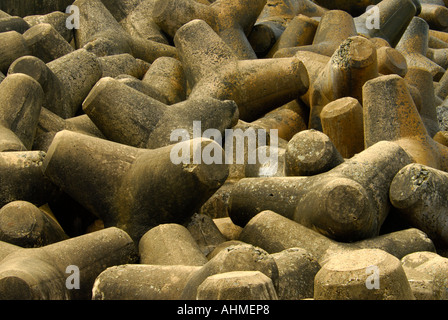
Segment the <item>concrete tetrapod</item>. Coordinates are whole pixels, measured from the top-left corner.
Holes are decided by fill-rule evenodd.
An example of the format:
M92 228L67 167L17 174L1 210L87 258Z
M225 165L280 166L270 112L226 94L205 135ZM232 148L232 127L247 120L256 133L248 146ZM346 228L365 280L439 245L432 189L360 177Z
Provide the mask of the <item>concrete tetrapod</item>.
M182 64L178 59L167 57L160 57L153 62L143 77L142 82L150 88L150 96L168 105L171 105L186 100L187 96L186 80Z
M333 10L325 12L321 18L312 44L289 49L290 52L305 51L310 51L319 54L329 56L331 57L344 40L350 37L358 36L353 17L345 11L339 10Z
M98 58L101 64L103 72L102 73L102 77L117 77L121 75L130 75L139 79L142 78L149 68L150 64L147 62L140 59L135 59L132 55L127 53L101 57Z
M227 247L219 252L196 272L191 275L188 280L180 297L183 300L196 300L199 287L209 276L235 271L259 271L271 279L275 289L278 289L279 277L279 273L277 265L273 257L264 250L249 244L245 243Z
M218 0L209 5L200 3L194 0L156 0L154 5L153 16L154 21L169 35L173 37L182 26L193 20L197 19L204 20L219 36L223 41L239 59L256 59L257 57L247 38L252 28L263 9L267 1L265 0ZM203 41L203 38L198 37L198 41Z
M430 71L433 77L434 81L439 81L445 72L445 69L440 66L426 56L428 51L429 31L429 27L425 20L418 17L414 17L398 43L395 48L405 56L408 67L420 67Z
M29 76L21 73L8 75L0 84L0 95L2 98L0 102L0 151L23 151L31 149L36 132L37 125L44 98L44 93L42 88L38 82Z
M93 285L97 276L108 267L129 263L136 263L138 256L134 242L124 231L118 228L112 227L38 248L28 248L20 249L6 256L0 263L0 298L11 300L86 300L91 299ZM71 279L71 275L75 275L77 280Z
M406 58L397 50L388 46L383 46L381 47L377 47L377 53L378 67L379 73L383 75L396 74L403 77L407 74L408 68Z
M277 265L279 272L279 286L277 290L277 293L280 300L300 300L309 298L313 298L314 288L314 278L321 267L315 257L305 250L301 248L289 248L279 252L271 254Z
M272 255L290 248L303 248L317 260L322 267L331 257L355 250L364 249L379 249L387 252L400 259L409 254L420 251L426 251L435 252L435 248L433 243L427 235L418 229L412 228L394 232L363 240L350 243L334 241L323 235L300 224L278 214L272 211L267 210L259 213L244 227L238 239L241 241L257 246L265 250Z
M145 232L161 223L182 223L196 211L224 182L228 174L227 165L220 163L209 164L193 162L193 148L202 152L207 147L222 155L223 151L219 144L209 139L201 139L189 140L172 146L151 150L136 148L70 131L64 130L57 133L44 160L43 171L47 177L92 213L103 220L105 227L115 226L123 229L137 242ZM184 148L190 151L186 158L189 162L174 164L171 158L172 154L180 151L175 147Z
M415 300L414 296L404 270L399 259L384 251L377 249L360 249L341 254L333 257L328 260L317 273L315 278L314 295L314 300Z
M62 56L72 52L75 50L51 24L45 23L39 23L26 31L23 35L27 45L30 50L32 55L39 58L46 63L50 62Z
M25 151L21 152L0 152L0 182L0 208L13 201L21 200L30 202L38 206L40 206L51 200L59 191L57 187L46 177L42 174L42 168L43 162L47 154L42 151Z
M181 225L171 223L169 224L161 224L147 231L142 237L139 242L140 263L154 265L176 265L197 266L201 266L208 262L207 258L202 252L187 228Z
M67 100L68 108L66 108L64 118L72 117L76 115L80 109L83 101L97 81L101 78L103 72L100 61L96 55L84 49L79 49L72 52L52 61L47 64L48 67L59 80L62 85L62 89Z
M139 37L133 37L127 33L110 12L100 0L77 0L72 4L78 7L81 13L79 22L80 26L75 35L76 42L79 48L83 48L100 56L110 55L124 53L130 53L136 58L152 63L157 58L163 56L177 57L177 50L172 46Z
M5 8L1 8L3 9L0 9L0 19L11 17L11 15L4 11L2 10Z
M277 294L271 279L261 272L259 271L230 271L209 276L199 285L196 300L278 300Z
M356 154L364 150L364 138L363 115L363 110L361 105L357 99L350 97L344 97L346 98L341 98L327 104L322 110L320 116L323 133L327 135L343 158L351 158Z
M392 205L397 208L400 216L411 225L422 230L433 240L436 245L448 246L448 214L447 216L448 196L448 173L426 166L419 164L410 164L399 171L392 182L390 189L390 197Z
M277 138L276 134L271 135L271 133L261 126L239 120L236 126L234 126L225 139L225 144L226 160L229 165L229 174L228 181L234 181L246 176L246 167L250 166L255 167L260 166L262 167L269 166L265 169L276 171L274 167L277 166L278 158L275 148L262 149L261 147L278 145L278 142L282 140Z
M281 106L290 101L299 97L307 91L309 86L308 74L305 67L300 60L294 57L281 59L270 59L240 60L204 20L193 20L180 28L175 35L174 41L179 53L179 58L182 63L188 83L191 89L190 98L200 98L209 96L221 100L229 99L235 101L239 109L240 119L244 121L254 121L269 111Z
M272 58L276 52L284 48L291 48L308 45L311 45L315 36L318 26L319 22L302 14L299 14L292 19L286 26L284 30L266 55L267 58Z
M63 130L68 130L78 132L100 138L105 139L104 135L100 131L86 114L64 119L43 107L40 114L36 136L34 140L33 147L34 150L48 151L48 149L56 133Z
M26 201L13 201L4 206L0 210L0 241L4 241L25 248L41 247L47 245L60 241L66 240L68 237L55 218L51 216L31 203Z
M325 134L319 131L312 129L309 130L304 130L294 135L287 144L285 152L285 175L290 176L311 176L329 171L345 161L344 159L338 151L330 138Z
M155 22L152 15L154 8L155 0L143 0L121 1L114 1L102 1L127 33L133 37L137 37L157 42L168 45L169 43L169 36L167 36ZM117 14L116 12L120 5L125 7L121 14Z
M422 7L419 0L374 0L378 3L374 8L367 11L359 16L354 18L357 32L372 38L377 37L384 39L394 48L400 40L414 16L420 12Z
M0 17L0 32L15 31L16 31L22 34L27 31L30 27L30 26L22 17L16 16L9 16L7 17Z
M53 27L69 44L73 40L74 34L73 29L67 28L67 19L70 14L60 11L54 11L49 13L43 14L34 14L25 16L24 19L31 27L41 23L47 23L53 26Z
M38 82L41 86L44 92L44 100L42 103L45 108L53 112L63 118L68 118L73 116L73 111L68 101L64 87L59 79L47 65L40 59L34 56L26 56L19 58L12 63L8 71L8 75L19 73L27 74Z
M380 141L393 141L402 147L412 158L414 162L430 166L439 170L448 171L448 151L447 147L433 140L429 135L420 116L407 87L406 81L398 75L387 75L368 81L363 88L364 136L365 146L368 147Z
M94 283L92 290L92 300L179 300L183 290L191 275L199 271L201 266L167 265L129 264L124 264L110 267L99 274Z
M308 177L243 178L233 185L229 202L229 215L234 223L243 227L256 215L262 210L271 210L338 241L355 241L377 236L384 221L388 214L391 207L389 199L389 186L397 172L412 161L406 152L396 144L384 141L378 143L339 165L328 172Z
M6 32L0 32L0 42L3 44L0 49L0 72L4 73L6 74L9 67L15 60L23 56L31 54L31 52L27 45L25 40L21 34L16 31L10 31Z
M418 300L448 300L448 292L446 289L448 286L448 258L441 256L435 252L421 251L419 252L411 253L402 258L401 262L406 273L415 297Z
M315 3L309 0L278 1L272 0L268 0L263 10L260 14L251 31L248 38L250 43L258 57L264 57L281 37L294 19L300 16L307 18L306 20L302 19L303 22L307 21L314 24L314 29L312 33L314 36L318 23L317 21L307 17L320 17L328 10L315 4ZM302 30L298 28L294 28L298 33L294 35L290 33L290 38L300 38L311 30ZM298 45L305 45L312 44L312 37L310 43L298 43ZM300 22L300 26L310 28L310 26ZM288 47L293 47L296 45L288 45Z
M430 29L429 34L434 37L447 43L448 37L445 32Z
M434 137L440 130L436 107L436 98L432 75L427 69L411 67L404 78L409 85L416 87L419 91L422 98L422 103L421 107L419 111L420 116L430 137Z
M203 255L208 256L215 248L221 244L226 241L225 237L220 231L210 216L200 213L194 213L189 219L185 226L190 233L195 242L199 247Z
M183 130L182 135L194 136L196 130L195 122L200 122L199 136L202 136L202 130L213 129L219 130L223 137L225 130L233 127L238 122L238 108L235 102L229 100L223 101L207 97L201 98L191 98L173 105L169 106L138 91L113 78L105 77L98 81L83 103L83 110L108 139L116 142L140 148L157 148L178 142L178 137L172 138L175 129Z
M367 39L360 36L348 38L340 44L325 67L320 73L318 78L310 85L310 113L309 128L322 131L322 125L320 117L323 108L329 103L341 98L348 97L352 97L362 102L362 90L363 86L367 81L375 78L379 75L378 71L377 50L374 44Z
M448 8L444 5L429 3L424 3L424 1L421 5L422 9L418 16L423 19L427 22L431 29L438 30L445 30L448 26Z

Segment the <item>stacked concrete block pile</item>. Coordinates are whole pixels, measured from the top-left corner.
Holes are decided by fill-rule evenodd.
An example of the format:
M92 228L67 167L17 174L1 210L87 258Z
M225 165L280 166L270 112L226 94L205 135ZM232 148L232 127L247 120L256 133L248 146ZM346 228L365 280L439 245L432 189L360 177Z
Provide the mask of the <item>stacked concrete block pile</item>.
M0 2L0 299L88 300L448 300L448 0L128 0L6 1Z

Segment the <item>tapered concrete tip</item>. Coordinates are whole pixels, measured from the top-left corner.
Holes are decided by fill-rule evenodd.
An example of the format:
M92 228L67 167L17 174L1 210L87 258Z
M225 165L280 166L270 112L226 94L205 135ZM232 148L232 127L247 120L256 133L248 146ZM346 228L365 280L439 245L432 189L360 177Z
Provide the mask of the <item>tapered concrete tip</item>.
M14 201L9 203L0 209L0 240L10 242L17 238L21 238L29 236L33 231L37 223L37 219L41 213L39 209L31 203L24 201Z
M440 6L435 10L434 15L434 16L439 26L444 28L448 27L448 8L447 8L444 6Z
M315 187L298 204L294 213L294 220L299 223L310 226L313 229L329 237L338 241L347 242L363 239L376 235L378 230L377 213L374 209L370 199L364 187L351 179L331 176L322 181L318 181Z
M333 62L341 67L352 68L364 68L376 62L377 60L376 47L370 40L360 36L355 36L347 39L341 44L339 48L336 52L332 57Z
M352 97L344 97L331 102L324 106L320 114L323 132L328 136L341 156L346 159L349 159L364 150L364 136L363 113L363 109L358 100Z
M14 276L8 276L0 278L0 300L28 300L32 299L32 290L29 284L24 280L18 277Z
M429 26L425 19L417 16L414 16L406 30L400 40L395 47L399 51L406 54L413 53L425 55L428 47Z
M310 86L310 80L308 71L305 65L302 61L300 61L299 57L295 56L296 63L298 71L297 73L299 76L301 85L301 89L299 93L299 95L301 95L305 94L308 90Z
M7 128L2 125L0 125L0 152L8 152L27 151L27 149L17 135L8 128Z
M278 288L279 278L279 273L277 265L273 257L261 248L246 243L239 245L232 245L223 249L206 264L195 274L191 276L185 287L181 296L181 299L188 299L186 300L196 299L198 287L210 276L221 273L237 271L259 271L271 279L274 288Z
M390 187L390 199L393 206L399 209L404 209L413 207L422 196L422 193L425 193L425 188L430 177L431 173L426 166L416 163L412 163L401 169L394 178Z
M163 17L165 17L167 10L170 10L169 5L171 3L170 1L162 0L155 0L154 3L152 12L151 16L153 20L157 23L160 23L163 19Z
M389 75L384 75L370 80L365 83L363 87L363 92L367 91L368 90L372 90L372 95L373 95L377 92L375 91L374 91L376 87L381 88L395 88L398 86L405 87L405 81L403 78L396 74L391 74ZM385 90L387 89L382 89Z
M43 37L51 32L52 32L52 30L56 31L52 25L48 23L38 23L27 30L24 34L25 39L30 39L33 37Z
M103 77L98 81L90 91L86 98L85 99L82 104L82 108L85 113L88 114L94 106L94 102L96 99L101 93L109 84L118 81L110 77Z
M362 249L342 253L334 256L324 264L315 277L315 284L314 299L319 300L386 300L414 300L414 297L400 260L385 251L377 249Z
M63 130L56 133L47 151L41 168L44 175L47 170L47 168L52 158L56 152L58 148L59 143L65 139L63 138L70 135L70 131L66 130Z
M116 265L106 269L97 276L92 287L92 300L178 300L183 287L189 276L198 271L202 267L196 266L168 265L161 265L137 264L128 264Z
M369 207L366 192L362 186L356 182L350 179L335 179L324 187L329 191L325 194L324 201L325 199L325 204L331 217L340 224L347 225L351 225L358 221L356 224L363 225L365 220L369 221L370 219L365 215L369 215Z
M204 265L208 260L202 253L198 245L187 228L180 224L169 223L156 226L145 233L139 241L140 263L144 264L159 265L177 265L200 266Z
M415 269L416 268L423 265L432 260L439 259L445 259L435 252L427 251L419 251L417 252L411 253L405 256L401 259L401 262L404 267L411 268Z
M194 30L203 33L204 27L206 31L212 28L203 20L201 19L193 19L178 29L175 35L174 39L178 38L182 36L186 33L190 33ZM162 1L160 2L164 2L168 3L168 1ZM161 7L156 10L160 11ZM166 3L165 6L166 8Z
M14 61L11 65L8 71L8 75L19 73L27 74L38 81L42 85L44 85L44 81L46 81L48 67L46 65L42 60L37 57L33 56L23 56Z
M251 32L249 40L255 52L263 54L273 46L275 42L276 38L273 28L269 25L261 23L254 26Z
M271 279L259 271L234 271L232 272L226 272L210 276L198 287L197 300L279 300Z
M277 253L272 254L275 260L279 270L279 287L277 291L280 300L299 300L313 297L314 289L314 278L321 267L319 264L317 259L305 249L297 247L293 247Z
M0 117L4 122L17 136L29 151L32 147L33 141L36 134L36 128L45 94L40 84L34 79L28 75L20 73L8 75L0 84L0 94L2 98L0 101Z
M224 163L224 158L225 156L224 151L220 145L214 140L202 138L196 138L189 141L181 142L181 144L189 144L192 149L190 162L187 164L183 164L183 170L194 174L201 183L211 189L215 189L221 186L227 178L229 174L229 169L228 165ZM196 150L201 150L203 158L201 163L195 163L195 156ZM206 159L205 150L214 150L214 155L213 159Z
M356 35L356 30L355 23L353 18L348 12L341 10L329 10L322 16L315 35L314 39L313 44L323 43L327 41L331 41L335 39L345 39L349 36L353 36Z
M404 78L408 70L407 62L404 56L399 51L394 48L382 47L377 50L377 54L379 63L379 72L386 75L389 74L396 74Z
M37 88L41 88L40 84L34 79L30 76L26 74L22 73L16 73L14 74L9 74L2 83L4 87L5 85L6 87L7 83L11 83L12 85L16 85L17 83L22 82L24 86L32 86Z
M288 175L295 176L306 176L324 172L329 170L343 161L342 156L340 156L334 145L327 135L319 131L311 129L302 131L294 135L288 143L285 154L286 167L285 168Z
M352 97L344 97L329 103L323 108L321 114L320 113L321 118L330 119L337 118L342 115L352 112L353 109L357 108L359 104L358 100Z

